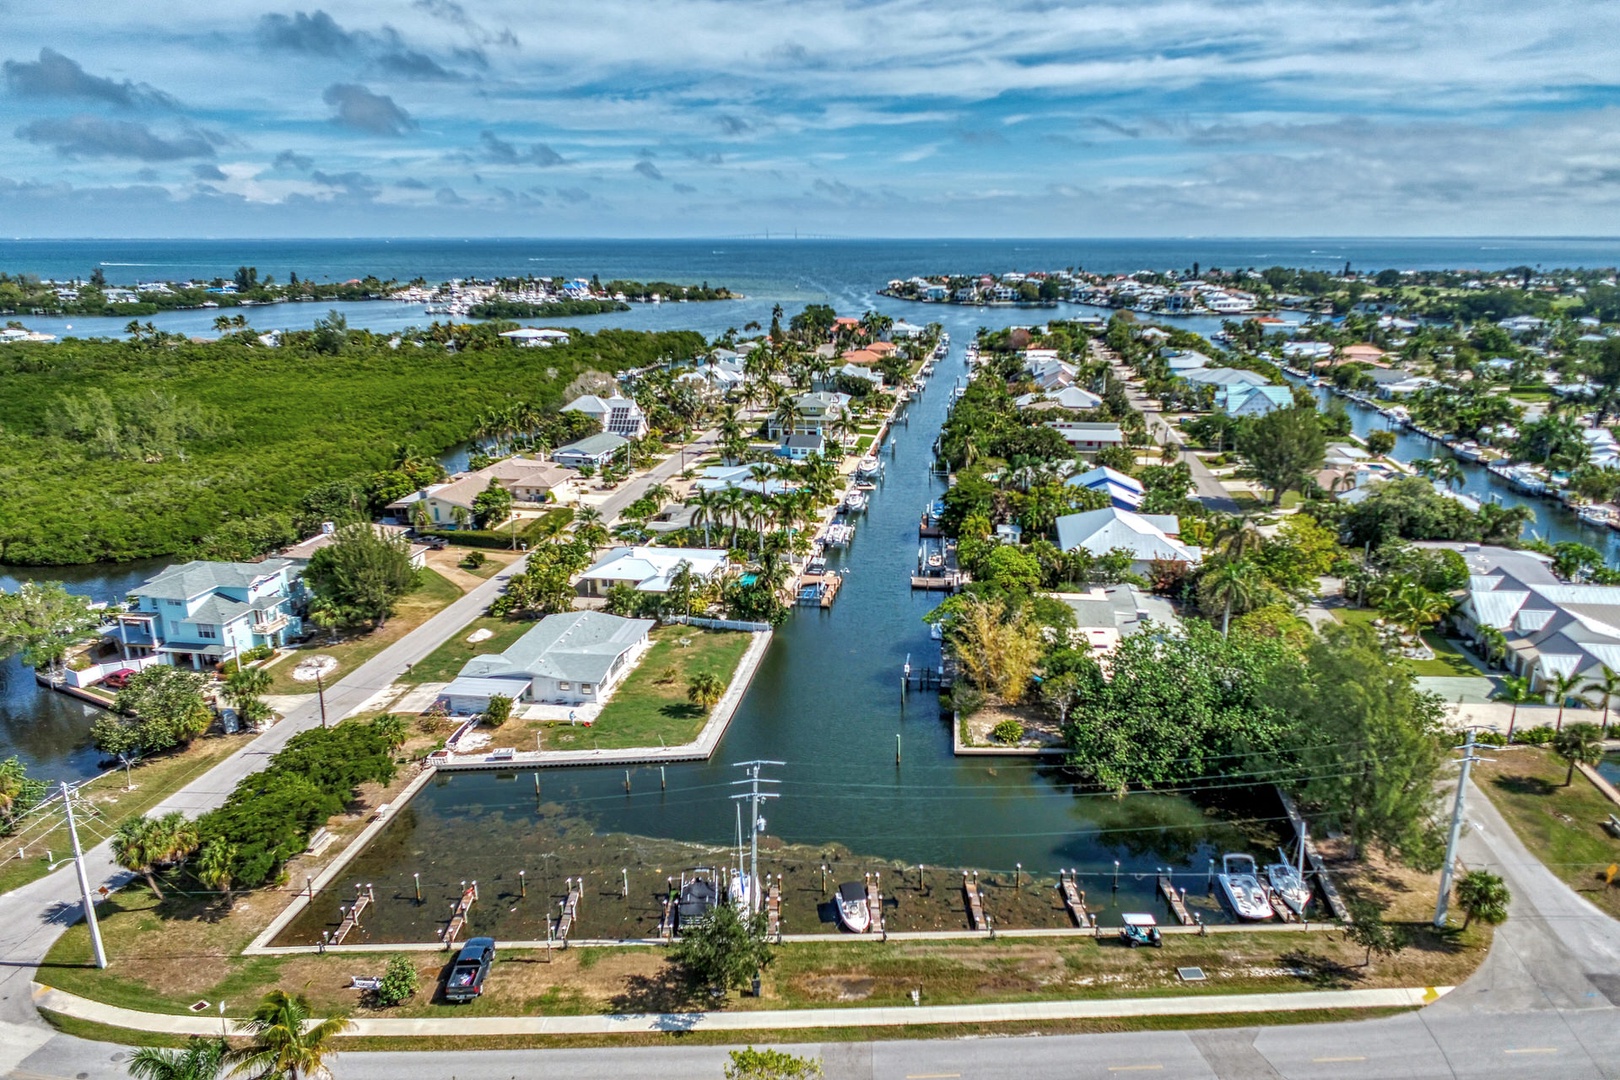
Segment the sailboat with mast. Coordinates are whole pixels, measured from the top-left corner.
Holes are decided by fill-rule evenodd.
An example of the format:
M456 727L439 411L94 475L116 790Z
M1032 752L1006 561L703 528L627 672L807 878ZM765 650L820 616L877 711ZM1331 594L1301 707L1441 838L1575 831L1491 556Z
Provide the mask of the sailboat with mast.
M730 878L728 890L728 898L745 918L759 910L759 893L757 885L747 867L745 860L741 814L742 806L740 800L737 804L737 837L736 867Z

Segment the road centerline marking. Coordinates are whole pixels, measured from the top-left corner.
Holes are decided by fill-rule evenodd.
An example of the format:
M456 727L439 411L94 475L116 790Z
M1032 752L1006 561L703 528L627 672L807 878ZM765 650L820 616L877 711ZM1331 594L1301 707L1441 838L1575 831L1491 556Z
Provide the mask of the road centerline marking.
M1153 1071L1161 1070L1165 1067L1161 1064L1140 1064L1136 1065L1129 1065L1109 1066L1109 1072Z
M1337 1056L1333 1057L1318 1057L1312 1059L1313 1063L1342 1063L1361 1062L1367 1060L1365 1056Z
M906 1074L905 1080L957 1080L961 1077L961 1073L928 1073L924 1074Z
M1503 1051L1506 1054L1554 1054L1559 1052L1557 1047L1527 1047L1525 1048L1508 1048Z

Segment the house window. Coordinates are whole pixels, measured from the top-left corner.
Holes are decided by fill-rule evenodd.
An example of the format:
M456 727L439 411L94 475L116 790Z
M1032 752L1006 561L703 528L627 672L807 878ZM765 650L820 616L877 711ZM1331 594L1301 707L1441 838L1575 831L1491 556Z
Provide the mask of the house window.
M558 681L558 687L559 691L569 691L571 688L571 683L567 681Z
M198 624L198 636L200 639L211 640L216 639L218 635L216 628L212 626Z
M592 693L594 688L592 684L580 683L580 693Z

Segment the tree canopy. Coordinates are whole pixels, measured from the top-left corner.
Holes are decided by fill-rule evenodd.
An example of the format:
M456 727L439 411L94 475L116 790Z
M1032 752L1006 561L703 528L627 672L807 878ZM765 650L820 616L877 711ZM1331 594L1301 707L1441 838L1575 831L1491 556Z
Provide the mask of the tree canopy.
M339 529L333 543L314 552L304 576L315 596L311 610L326 612L339 625L368 623L381 627L392 614L399 600L418 584L419 573L411 563L410 543L401 535L389 535L363 522Z

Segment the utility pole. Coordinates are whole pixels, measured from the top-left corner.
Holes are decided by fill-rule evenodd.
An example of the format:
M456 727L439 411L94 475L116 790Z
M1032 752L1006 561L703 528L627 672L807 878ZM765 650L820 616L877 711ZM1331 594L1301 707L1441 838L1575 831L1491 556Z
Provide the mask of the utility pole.
M1456 849L1460 836L1465 804L1465 795L1472 764L1478 761L1490 761L1494 759L1476 757L1474 753L1475 745L1475 732L1470 729L1463 746L1454 748L1464 751L1450 826L1445 861L1443 866L1433 926L1443 929L1446 925L1448 900L1453 880Z
M81 892L83 914L89 927L96 966L101 969L107 968L107 961L92 898L91 891L71 805L72 794L67 783L63 781L61 788L77 876Z
M761 783L773 784L780 781L760 777L761 766L785 766L784 762L776 761L756 760L737 764L748 771L748 779L732 782L736 785L749 785L750 791L731 796L737 800L747 799L750 803L750 859L748 899L750 914L758 913L761 893L758 883L757 854L757 838L765 823L759 812L761 800L779 798L779 793L763 791L759 788Z
M323 682L320 671L316 670L316 678L321 719L323 729L327 728L327 716L325 703Z

